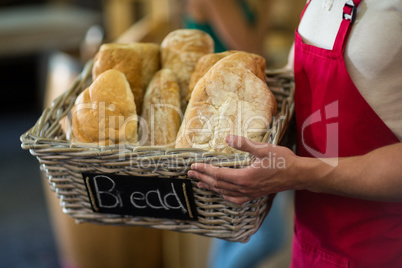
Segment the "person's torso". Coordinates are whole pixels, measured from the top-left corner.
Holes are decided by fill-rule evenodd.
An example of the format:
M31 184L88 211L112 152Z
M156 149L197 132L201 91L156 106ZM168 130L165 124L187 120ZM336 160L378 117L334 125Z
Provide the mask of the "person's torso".
M217 53L232 49L229 47L219 35L217 31L212 24L208 22L206 18L204 18L202 14L197 11L197 6L193 5L189 10L183 17L182 21L183 23L183 27L189 29L196 29L201 30L207 33L211 36L214 41L215 47L214 52ZM241 11L246 21L252 25L254 25L256 20L256 15L252 8L248 4L246 0L234 0L235 4L237 4ZM192 10L192 12L189 11Z
M321 3L330 1L313 0L304 15L299 30L296 34L295 49L295 80L296 86L295 103L298 132L298 155L318 158L325 157L344 157L361 155L380 147L399 142L390 125L378 111L373 109L377 100L368 98L366 92L383 88L381 97L388 99L393 116L397 120L401 105L385 95L399 93L392 85L395 81L383 81L377 86L363 87L357 81L356 74L350 71L350 65L355 66L361 64L360 60L374 68L377 59L381 60L381 55L388 54L383 51L377 51L376 58L364 55L370 45L368 35L365 40L359 39L358 29L353 29L366 18L358 6L357 21L349 26L348 19L342 19L342 12L346 1L342 0L339 7L337 1L330 10L335 9L339 18L333 30L336 40L324 42L318 46L313 43L320 41L314 37L326 35L320 30L314 34L303 31L303 24L316 15L317 20L309 27L329 30L331 21L329 14L322 16ZM321 193L305 191L296 191L295 202L295 233L293 247L292 267L395 267L390 265L402 265L402 204L398 203L370 201ZM361 54L356 61L351 53L352 48ZM388 77L388 73L378 69L375 76L382 75ZM400 79L392 74L389 79ZM347 12L353 8L345 6ZM394 65L393 60L387 64Z
M364 98L385 123L396 135L401 141L402 137L402 117L397 111L402 109L402 0L365 0L359 5L356 18L347 42L344 56L347 69L354 83ZM324 0L320 1L312 0L300 23L298 30L304 42L321 48L332 49L342 18L341 13L346 0Z

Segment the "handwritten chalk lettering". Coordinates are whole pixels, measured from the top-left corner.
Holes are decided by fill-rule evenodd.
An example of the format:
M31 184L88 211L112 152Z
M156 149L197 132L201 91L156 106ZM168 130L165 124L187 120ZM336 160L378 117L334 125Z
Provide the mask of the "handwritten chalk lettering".
M191 182L187 179L148 177L111 175L89 174L85 173L83 176L93 210L100 213L106 213L124 215L145 216L159 218L168 218L177 219L196 220L197 216Z
M140 205L134 200L139 200L144 201L145 199L145 195L143 193L139 192L133 192L130 197L130 200L133 206L140 209L143 209L147 207L146 205Z
M98 206L102 208L113 208L118 206L122 207L123 205L121 197L118 191L115 191L115 182L110 178L106 176L102 175L98 175L93 178L97 200L98 202ZM106 180L110 182L111 186L109 189L103 189L107 191L100 191L99 180L102 180L100 179ZM109 205L105 204L111 199L116 201L115 202ZM106 197L107 198L103 198L101 197Z
M177 194L173 185L173 183L171 183L172 190L173 192L166 195L164 199L165 203L169 209L181 209L183 213L187 213L187 211L181 202ZM178 206L171 206L167 200L170 196L176 197L175 198L178 204Z
M186 209L182 203L174 187L173 183L171 183L172 192L167 193L162 199L162 193L158 190L153 190L149 191L145 194L141 192L136 191L131 194L130 199L132 205L137 208L143 209L147 207L150 207L154 209L163 209L167 210L174 209L180 209L183 213L187 213ZM173 196L175 201L177 205L171 204L172 200L168 201L168 198ZM156 195L156 199L158 202L153 201L150 197L152 195ZM141 200L143 202L137 202Z
M150 190L152 191L147 192L145 196L146 198L146 202L149 207L156 209L163 209L161 208L167 209L165 205L164 207L163 201L161 199L161 195L159 191L160 190ZM156 194L157 200L159 204L159 206L155 204L154 206L151 201L152 196L151 195L155 193Z

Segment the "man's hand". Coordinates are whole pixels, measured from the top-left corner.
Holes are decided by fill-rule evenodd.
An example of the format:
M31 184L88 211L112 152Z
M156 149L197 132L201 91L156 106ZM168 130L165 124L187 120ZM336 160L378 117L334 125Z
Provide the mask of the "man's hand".
M255 161L249 166L241 169L223 168L201 163L196 163L191 166L191 170L188 172L188 176L199 180L197 185L199 188L212 190L222 195L224 199L237 204L241 204L258 198L264 195L289 190L301 189L306 187L297 181L297 174L291 174L292 168L295 162L298 157L288 148L264 143L254 142L243 137L235 136L228 136L226 142L232 147L236 149L248 152L255 156Z

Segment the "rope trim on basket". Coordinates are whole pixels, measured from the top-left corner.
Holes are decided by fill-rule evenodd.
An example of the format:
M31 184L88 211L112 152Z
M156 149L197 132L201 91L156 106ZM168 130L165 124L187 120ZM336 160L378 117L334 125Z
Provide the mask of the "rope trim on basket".
M187 194L186 186L184 182L182 185L183 191L185 198L186 204L190 218L192 218L193 220L194 217L192 213L192 212L189 201Z
M99 211L99 209L96 205L94 201L95 200L92 190L90 186L89 179L89 177L86 177L86 184L88 191L90 195L90 200L92 205L94 209L94 210Z

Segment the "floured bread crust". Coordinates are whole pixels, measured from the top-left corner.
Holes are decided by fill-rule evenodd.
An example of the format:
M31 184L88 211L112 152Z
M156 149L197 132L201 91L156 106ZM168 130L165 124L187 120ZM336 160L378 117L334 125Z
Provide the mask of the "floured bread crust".
M150 43L137 43L125 44L109 43L101 46L95 57L92 73L94 81L102 72L111 69L115 69L121 71L126 76L135 99L137 110L137 114L140 114L142 107L143 98L146 87L153 76L160 68L160 48L158 44Z
M72 132L69 138L71 142L94 143L101 145L109 145L128 142L133 143L137 143L137 119L136 108L130 86L123 73L113 69L104 72L86 89L77 97L72 113Z
M202 31L193 29L179 29L168 34L161 43L161 49L162 67L170 69L174 72L177 78L180 89L182 111L184 111L187 104L186 98L190 79L196 64L198 62L199 58L208 53L213 53L214 49L214 43L212 38L206 33Z
M223 58L230 55L240 52L235 50L224 51L226 52L217 53L213 53L207 54L201 57L198 61L192 74L190 79L188 92L186 98L187 101L189 101L191 97L192 92L196 84L214 64ZM256 66L260 67L263 73L259 72L255 74L263 80L265 79L265 68L266 63L264 58L256 54L250 53L248 55L254 58L254 62Z
M190 78L189 86L186 98L187 101L189 101L193 90L196 84L205 74L213 65L221 59L227 56L235 53L239 51L232 50L228 50L230 51L226 51L219 53L210 53L203 56L199 59L192 74Z
M243 153L228 146L225 141L227 135L232 134L247 137L254 141L262 141L271 121L272 116L276 113L276 100L264 81L265 63L263 67L255 62L255 57L246 52L238 52L220 60L199 80L194 89L176 140L176 148L200 148L205 150L229 153Z
M150 82L144 97L142 116L146 123L146 129L149 131L145 131L145 126L141 126L141 133L146 140L142 138L140 142L146 145L163 145L169 147L174 147L177 133L181 123L181 118L180 99L179 88L175 74L169 69L163 69L158 71Z

